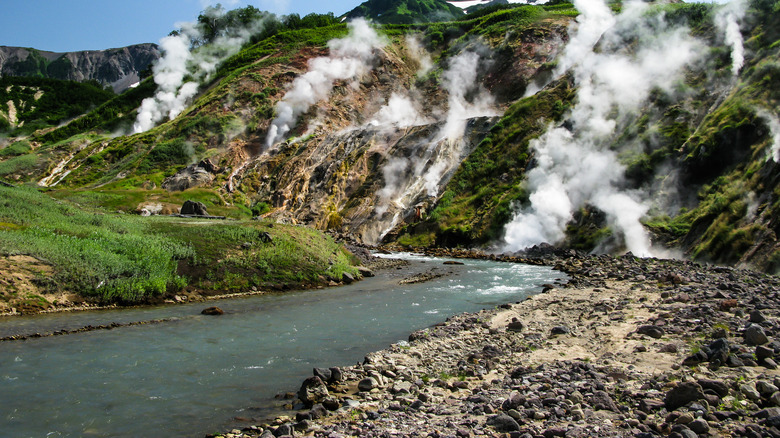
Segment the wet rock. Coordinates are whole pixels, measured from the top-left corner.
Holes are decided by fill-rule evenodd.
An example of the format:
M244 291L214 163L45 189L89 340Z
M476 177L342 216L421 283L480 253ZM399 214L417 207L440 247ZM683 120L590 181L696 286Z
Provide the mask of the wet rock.
M705 398L702 387L698 383L690 382L684 382L679 384L668 392L664 400L665 407L669 410L672 411L684 406L691 402L703 399Z
M499 414L488 419L487 424L494 427L498 432L514 432L520 430L520 426L515 419L506 414Z
M651 337L651 338L658 339L662 337L664 333L663 329L655 325L644 325L637 328L636 332L639 334Z
M332 376L332 373L330 369L326 368L314 368L313 371L313 375L319 377L323 382L327 382L331 380Z
M200 314L207 315L215 316L218 315L223 315L224 311L218 307L214 306L203 309Z
M354 282L355 281L355 277L349 273L344 272L342 276L342 282L346 284L350 284Z
M762 327L756 324L752 324L746 328L744 332L744 339L746 344L751 346L762 345L768 343L768 339Z
M320 403L328 397L329 395L327 387L323 381L318 376L313 376L304 380L298 392L298 397L304 405L310 408L316 403Z
M289 424L285 424L276 428L273 432L274 437L278 438L284 436L292 436L294 432L294 428L290 425Z

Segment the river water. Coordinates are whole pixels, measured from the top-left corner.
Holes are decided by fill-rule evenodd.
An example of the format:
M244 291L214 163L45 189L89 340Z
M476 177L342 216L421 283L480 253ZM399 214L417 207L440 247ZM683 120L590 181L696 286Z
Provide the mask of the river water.
M295 391L313 367L343 366L362 361L365 354L405 339L410 332L444 321L449 315L471 312L522 299L564 275L545 267L462 259L465 265L443 265L444 260L404 254L411 263L408 267L380 272L377 276L351 285L328 289L249 297L208 303L0 319L0 337L119 322L174 318L167 322L66 335L0 343L0 437L139 437L204 436L236 425L234 417L263 417L274 405L273 396L282 391ZM400 280L414 274L432 271L446 275L426 283L399 285ZM227 313L217 317L200 315L200 309L216 304Z

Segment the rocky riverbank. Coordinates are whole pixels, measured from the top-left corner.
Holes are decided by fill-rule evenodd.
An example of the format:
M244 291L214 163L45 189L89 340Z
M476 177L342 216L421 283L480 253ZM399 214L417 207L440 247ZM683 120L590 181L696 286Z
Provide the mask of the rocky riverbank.
M290 414L222 435L228 437L314 436L319 437L462 437L479 436L502 437L668 436L679 437L716 436L780 437L780 373L776 367L780 357L780 278L744 270L699 265L691 262L624 257L584 257L574 253L543 252L504 259L553 265L572 277L566 285L545 285L545 292L521 302L452 317L440 325L411 334L408 341L368 355L362 363L351 367L317 369L289 402ZM475 254L448 252L449 257Z

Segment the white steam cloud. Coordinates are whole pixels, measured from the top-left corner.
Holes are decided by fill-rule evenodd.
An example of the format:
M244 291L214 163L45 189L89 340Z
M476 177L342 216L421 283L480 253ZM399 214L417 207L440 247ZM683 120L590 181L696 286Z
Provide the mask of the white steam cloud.
M478 53L471 51L466 51L453 58L448 69L443 75L443 85L449 94L449 105L446 122L443 132L448 141L452 142L458 140L463 136L468 118L496 115L493 98L477 81L481 58Z
M697 54L702 52L700 44L688 36L687 29L668 29L661 21L648 22L647 16L642 13L646 7L642 2L627 3L620 15L615 16L602 0L577 0L574 5L582 12L560 61L561 73L570 70L578 87L578 100L570 115L570 128L552 127L531 145L537 165L528 173L527 188L531 191L530 205L519 212L507 226L505 236L506 250L520 250L543 242L556 243L564 239L566 226L573 217L575 210L586 205L592 205L604 212L614 232L622 238L629 251L642 256L650 256L650 242L640 222L647 209L638 193L620 189L624 178L624 168L619 162L611 141L620 120L638 109L654 88L668 91L684 67L696 59ZM639 41L634 54L624 53L629 41ZM599 49L595 50L596 42L600 42Z
M760 109L758 112L759 117L765 120L770 130L772 141L770 152L768 155L768 159L773 159L776 163L780 163L780 121L776 115L764 109Z
M439 113L437 121L442 123L441 129L430 138L420 142L412 158L389 159L382 170L386 186L379 191L378 205L375 211L378 217L384 215L392 204L397 211L407 209L415 202L419 202L421 197L436 197L447 176L451 174L459 164L465 152L465 143L463 139L469 118L496 115L497 111L493 105L493 98L478 81L479 71L485 62L477 52L467 50L451 59L448 68L442 75L442 85L448 93L448 109ZM385 110L390 111L389 105L380 110L378 114L383 114ZM390 227L397 222L397 212Z
M744 17L747 5L745 0L733 0L720 8L715 15L715 25L724 33L725 43L731 47L732 69L732 73L736 76L742 67L744 62L744 55L743 38L740 29L739 23Z
M232 29L225 35L220 36L210 43L192 51L191 41L200 41L203 36L195 23L181 23L177 25L182 29L178 34L165 37L160 40L160 45L163 55L153 67L154 80L158 87L154 96L143 101L133 128L134 134L147 131L166 118L173 119L181 113L197 93L200 82L215 72L217 65L223 60L239 51L252 35L260 31L264 25L264 20L259 20L244 28ZM219 14L225 13L223 9L212 9L210 13Z
M430 120L423 116L422 117L419 103L407 96L394 92L389 99L386 105L381 108L374 116L369 124L373 126L386 126L396 128L403 128L430 123Z
M288 132L293 128L301 114L305 113L310 107L328 96L337 80L356 79L371 70L371 62L375 55L375 50L386 46L386 40L377 34L365 19L360 18L349 23L349 36L329 42L330 56L316 58L309 61L309 71L293 81L292 86L275 108L277 116L273 121L266 138L266 147L270 148L283 139Z
M413 35L409 35L405 38L411 57L418 62L419 66L417 73L417 77L421 77L429 73L433 69L434 65L433 61L429 53L425 50L417 37Z

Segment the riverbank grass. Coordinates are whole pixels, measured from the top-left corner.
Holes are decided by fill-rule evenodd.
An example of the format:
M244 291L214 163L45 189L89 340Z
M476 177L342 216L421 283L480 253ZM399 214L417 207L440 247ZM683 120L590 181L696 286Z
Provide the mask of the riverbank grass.
M356 274L354 258L340 245L315 230L263 221L217 221L163 217L145 217L123 214L108 214L105 210L80 208L69 202L56 200L31 188L0 188L0 257L29 256L50 266L52 272L30 281L41 295L70 293L101 303L129 304L151 302L185 289L210 294L237 292L253 287L285 288L307 286L341 278L345 272ZM2 299L13 300L12 293Z

